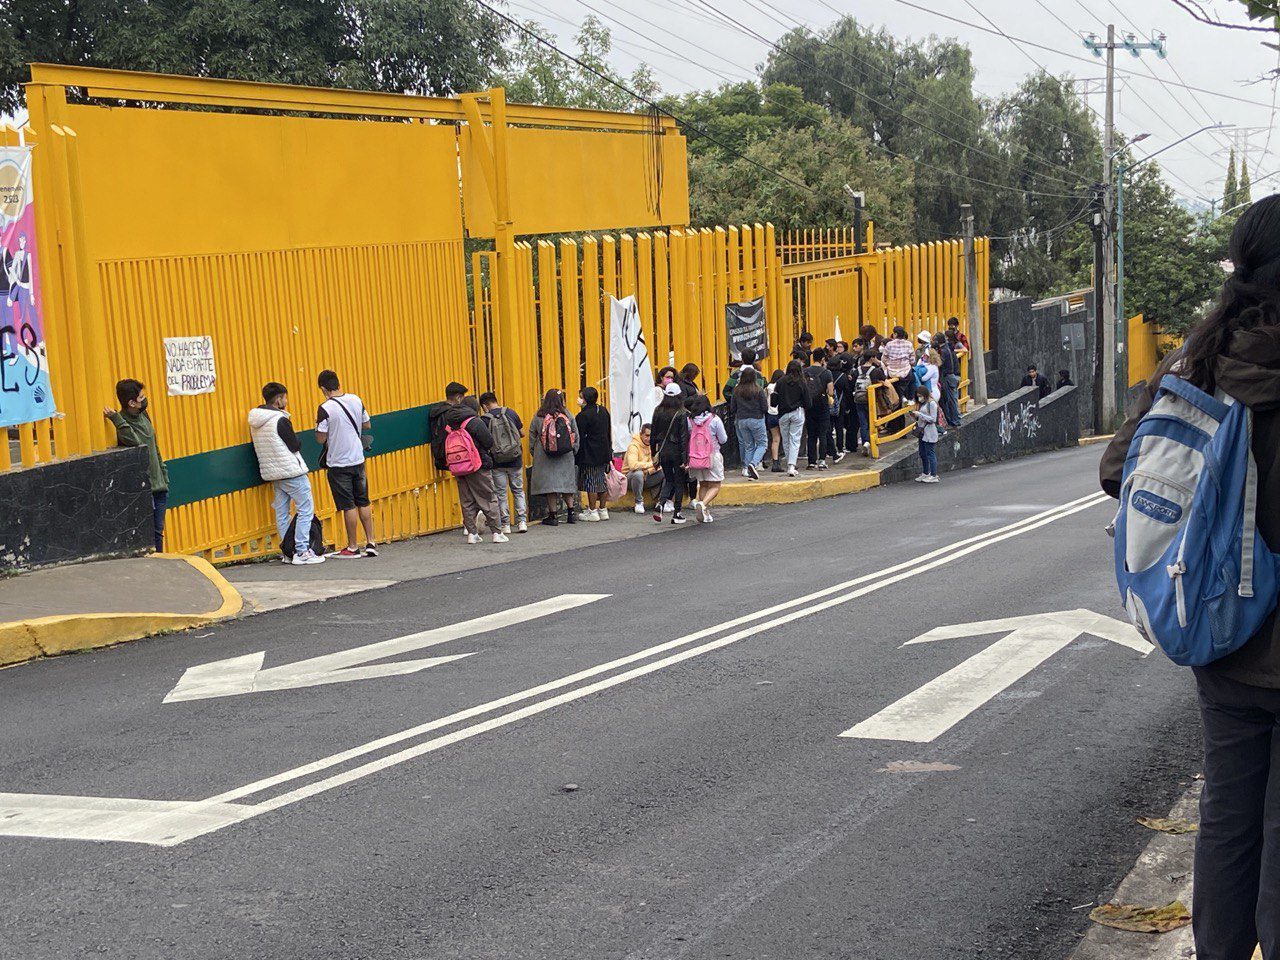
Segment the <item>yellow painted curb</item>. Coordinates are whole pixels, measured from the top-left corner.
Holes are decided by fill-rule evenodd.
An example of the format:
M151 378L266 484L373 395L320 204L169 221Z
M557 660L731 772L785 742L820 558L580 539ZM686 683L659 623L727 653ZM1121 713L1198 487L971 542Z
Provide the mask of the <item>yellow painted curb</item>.
M735 506L769 504L787 504L863 491L880 485L880 472L872 470L864 470L786 481L766 481L725 484L716 499L717 506Z
M1089 446L1101 443L1109 442L1114 436L1114 434L1097 436L1083 436L1078 439L1078 446Z
M152 558L188 563L208 579L218 592L221 599L219 607L211 612L199 614L180 614L157 612L118 612L57 615L0 623L0 666L6 666L40 657L108 646L164 632L205 625L233 616L241 610L243 602L238 592L209 562L200 557L171 554L155 554Z

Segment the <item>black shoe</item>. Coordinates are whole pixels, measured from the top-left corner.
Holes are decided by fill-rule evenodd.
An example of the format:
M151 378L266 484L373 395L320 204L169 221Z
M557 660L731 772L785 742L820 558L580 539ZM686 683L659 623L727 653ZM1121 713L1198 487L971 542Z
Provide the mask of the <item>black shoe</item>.
M748 477L752 480L758 480L760 479L758 470L754 464L748 464L745 469L746 469Z
M779 473L784 472L784 468L781 464L780 461L775 459L772 463L771 472Z
M553 526L559 525L559 520L555 513L550 513L540 521L542 525Z
M575 524L577 521L577 513L571 510L567 513L566 522L570 524Z
M686 523L686 519L681 512L675 512L670 522L677 525Z

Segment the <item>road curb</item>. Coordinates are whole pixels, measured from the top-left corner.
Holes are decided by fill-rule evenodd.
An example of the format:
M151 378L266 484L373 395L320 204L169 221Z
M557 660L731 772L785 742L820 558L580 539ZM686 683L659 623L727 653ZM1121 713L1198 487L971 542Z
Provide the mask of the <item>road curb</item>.
M771 504L788 504L864 491L880 485L881 479L878 469L834 473L785 481L766 481L725 484L716 500L718 506L741 506Z
M207 613L123 612L55 615L0 623L0 667L10 666L38 658L109 646L161 633L205 625L234 616L242 609L243 602L239 592L209 562L200 557L170 554L156 554L152 559L170 562L185 562L202 574L219 593L220 605Z

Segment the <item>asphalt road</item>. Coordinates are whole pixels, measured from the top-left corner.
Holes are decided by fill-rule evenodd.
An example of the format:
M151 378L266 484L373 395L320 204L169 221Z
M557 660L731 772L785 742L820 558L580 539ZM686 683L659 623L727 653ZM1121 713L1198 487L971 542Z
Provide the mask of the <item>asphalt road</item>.
M1165 812L1198 767L1191 677L1161 658L1089 633L1050 654L1034 654L1053 635L1046 614L1084 609L1119 617L1104 532L1110 501L1045 513L1095 492L1096 446L951 475L932 488L911 484L802 505L721 511L712 527L688 527L269 613L214 629L0 671L0 957L43 958L591 958L1066 958L1088 921L1082 905L1107 897L1147 840L1133 816ZM326 671L369 671L357 658L289 665L569 595L571 608L386 657L370 664L470 654L408 673L340 680ZM1015 627L903 646L938 626L1026 616L1040 629L1000 641ZM839 736L875 716L924 741ZM266 651L260 675L253 658L179 682L188 667ZM896 713L882 711L932 682ZM1027 674L997 692L1020 662Z

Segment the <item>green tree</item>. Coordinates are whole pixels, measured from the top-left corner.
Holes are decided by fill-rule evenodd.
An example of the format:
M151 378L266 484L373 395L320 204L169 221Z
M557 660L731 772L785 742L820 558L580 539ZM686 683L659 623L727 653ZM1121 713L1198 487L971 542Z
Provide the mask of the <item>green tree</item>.
M21 84L28 80L27 62L50 62L180 74L441 95L480 88L505 59L506 24L476 4L444 0L127 0L25 0L7 5L0 29L0 111L11 112L22 104Z
M1237 204L1252 204L1250 175L1248 170L1247 157L1242 157L1241 161L1239 185L1237 193Z
M1229 158L1223 193L1222 207L1223 213L1237 204L1238 183L1236 167L1236 158L1234 148L1229 150Z
M508 99L515 102L621 111L644 109L644 104L619 87L625 87L648 100L656 98L660 91L650 68L642 63L629 77L620 76L609 63L612 44L611 32L595 16L586 16L576 36L574 56L586 66L581 66L565 58L545 44L524 33L518 34L512 55L512 69L508 74L495 76L493 84L505 86ZM555 41L542 27L531 21L525 24L527 29L549 41Z

